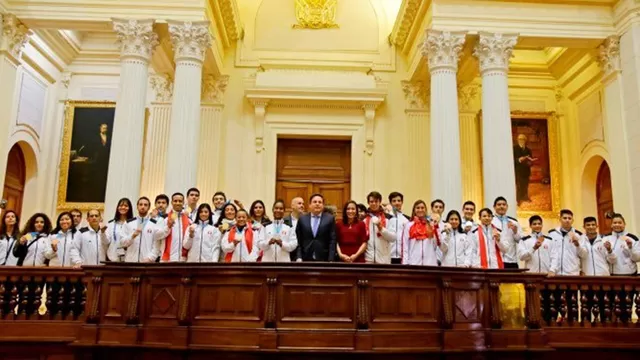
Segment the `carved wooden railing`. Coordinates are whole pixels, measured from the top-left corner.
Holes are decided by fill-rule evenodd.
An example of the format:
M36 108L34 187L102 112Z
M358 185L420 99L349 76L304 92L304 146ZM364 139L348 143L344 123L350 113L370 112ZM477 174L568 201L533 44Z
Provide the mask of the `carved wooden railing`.
M339 352L353 350L363 353L401 354L435 352L534 352L593 347L621 350L640 349L640 324L637 320L639 300L634 295L640 288L640 277L555 277L517 272L418 267L344 264L306 264L114 264L86 268L82 271L50 268L0 268L0 342L6 344L30 342L57 343L76 350L100 347L131 349L159 349L237 352Z
M540 291L540 312L544 328L548 336L550 345L557 347L588 348L639 348L638 336L640 329L640 323L637 319L640 315L640 296L636 296L640 291L640 277L590 277L566 276L545 279Z
M67 342L75 340L80 326L85 321L84 316L87 298L85 277L84 271L60 268L30 268L0 267L0 330L0 341L54 341Z

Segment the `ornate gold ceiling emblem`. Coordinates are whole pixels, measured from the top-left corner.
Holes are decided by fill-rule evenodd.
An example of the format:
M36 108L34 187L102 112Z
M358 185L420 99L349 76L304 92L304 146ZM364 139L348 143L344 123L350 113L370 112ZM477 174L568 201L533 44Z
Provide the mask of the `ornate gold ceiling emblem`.
M295 14L298 23L293 25L293 29L317 29L340 28L335 22L337 4L337 0L295 0Z

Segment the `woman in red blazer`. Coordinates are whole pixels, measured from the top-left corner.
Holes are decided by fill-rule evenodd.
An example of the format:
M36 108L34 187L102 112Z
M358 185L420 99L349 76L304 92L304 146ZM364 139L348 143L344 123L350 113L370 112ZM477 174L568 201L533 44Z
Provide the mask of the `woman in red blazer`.
M359 220L357 205L356 201L348 201L343 208L343 216L341 221L336 224L337 245L337 253L341 261L351 263L364 263L364 255L367 245L367 240L365 223Z

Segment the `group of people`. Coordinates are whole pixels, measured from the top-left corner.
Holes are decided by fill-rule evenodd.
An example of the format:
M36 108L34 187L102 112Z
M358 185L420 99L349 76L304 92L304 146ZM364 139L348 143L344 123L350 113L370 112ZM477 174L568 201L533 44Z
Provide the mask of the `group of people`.
M479 211L479 221L475 221L476 207L472 201L464 202L461 213L451 209L444 217L445 205L442 200L434 200L428 205L423 199L414 202L410 216L402 212L404 197L399 191L389 194L386 205L379 191L367 194L367 205L349 201L344 205L341 219L337 221L321 194L311 195L307 210L301 197L291 200L291 214L285 215L286 204L278 199L271 207L272 217L268 216L265 204L260 200L254 201L247 211L241 201L228 199L223 192L214 193L211 205L200 202L200 190L191 187L185 194L157 195L153 204L147 196L137 199L135 210L129 198L119 200L114 217L105 223L99 209L88 210L85 220L79 210L59 213L54 226L45 214L37 213L30 217L20 231L18 214L10 210L3 212L0 227L0 264L11 266L48 266L78 267L106 262L265 262L318 261L356 263L396 264L494 269L526 267L529 271L557 275L632 275L637 273L637 263L640 259L640 243L637 237L625 231L625 220L621 214L613 215L611 225L613 232L605 236L599 235L596 217L584 218L584 234L574 227L573 213L565 208L560 213L560 226L544 235L542 217L535 215L529 219L531 234L524 234L516 218L507 216L508 204L504 197L495 198L493 209L485 208Z

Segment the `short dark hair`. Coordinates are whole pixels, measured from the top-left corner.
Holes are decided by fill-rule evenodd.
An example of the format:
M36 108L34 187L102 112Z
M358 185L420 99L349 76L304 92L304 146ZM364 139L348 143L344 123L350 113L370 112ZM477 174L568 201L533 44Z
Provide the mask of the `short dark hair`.
M445 204L443 200L439 199L437 199L433 200L430 204L430 207L433 208L435 204L439 203L442 204L443 208L445 207Z
M356 205L358 206L357 207L358 211L362 211L365 212L367 211L367 207L364 204L360 203Z
M475 211L476 206L474 202L470 200L469 200L464 203L462 208L464 209L467 205L473 206L473 207Z
M82 213L79 209L75 208L69 211L69 214L70 212L73 216L74 213L79 213L82 217Z
M508 204L508 203L505 197L501 196L497 196L499 197L496 197L493 203L494 208L496 206L498 202L503 201Z
M200 193L199 189L198 189L194 187L190 188L186 193L188 197L189 196L191 192L196 192L198 195L199 197Z
M171 200L173 200L173 198L177 196L181 196L183 199L184 201L184 195L182 193L178 192L174 193L173 193L171 197Z
M583 221L583 224L586 225L586 224L591 222L595 222L597 226L597 220L596 218L592 216L587 216L589 217L585 217Z
M479 215L480 216L482 216L483 213L486 212L491 216L493 216L493 213L491 209L487 208L484 208L480 210Z
M374 197L374 200L382 201L382 197L381 193L380 193L376 191L371 191L367 196L367 202L369 202L370 198Z
M222 196L226 202L227 198L225 193L221 191L216 191L218 192L215 192L212 198L212 199L216 197L217 196Z
M532 225L534 221L540 221L542 224L543 220L542 217L538 215L534 215L529 218L529 223L530 227Z
M154 203L156 203L160 200L164 200L168 203L167 204L169 203L169 199L167 195L165 194L160 194L155 197Z
M310 202L316 197L320 197L322 200L324 204L324 198L322 194L318 193L315 193L310 196L309 201Z
M573 214L574 215L572 211L568 209L562 209L560 212L560 216L562 217L564 215L571 215L573 218Z
M395 191L393 192L391 192L388 197L389 202L390 202L395 198L400 197L400 200L403 201L404 199L403 194L399 192Z
M137 205L140 201L145 200L151 205L150 199L148 197L144 196L140 197L137 201L136 203Z

